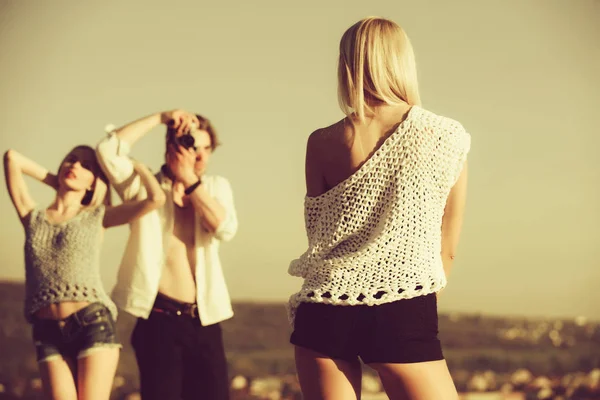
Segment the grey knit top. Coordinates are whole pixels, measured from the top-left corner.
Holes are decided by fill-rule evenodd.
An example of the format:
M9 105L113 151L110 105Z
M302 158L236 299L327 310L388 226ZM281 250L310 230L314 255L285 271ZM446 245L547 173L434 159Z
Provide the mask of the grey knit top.
M34 209L25 221L25 255L26 285L25 318L32 323L32 315L37 311L51 304L69 301L101 302L108 308L116 320L117 308L103 289L99 268L102 228L105 206L100 206L90 209L84 209L78 215L67 221L57 224L50 223L46 218L46 210Z

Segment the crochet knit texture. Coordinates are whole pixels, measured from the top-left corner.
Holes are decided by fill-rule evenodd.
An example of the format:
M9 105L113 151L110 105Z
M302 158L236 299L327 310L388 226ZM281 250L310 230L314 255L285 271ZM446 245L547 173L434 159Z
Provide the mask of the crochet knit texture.
M459 122L435 114L413 105L407 117L362 166L351 176L326 192L316 197L305 197L305 223L308 240L308 250L299 258L291 262L288 273L305 279L301 290L290 298L288 310L292 324L298 306L302 301L340 305L376 305L437 292L447 284L441 257L441 223L448 194L459 176L470 148L470 136Z
M51 304L68 301L100 302L107 306L116 320L117 309L103 289L99 268L102 228L105 206L100 206L95 208L82 210L77 216L63 223L53 224L46 219L45 210L34 209L27 218L25 225L26 240L25 245L26 287L25 316L31 323L33 314L40 309Z

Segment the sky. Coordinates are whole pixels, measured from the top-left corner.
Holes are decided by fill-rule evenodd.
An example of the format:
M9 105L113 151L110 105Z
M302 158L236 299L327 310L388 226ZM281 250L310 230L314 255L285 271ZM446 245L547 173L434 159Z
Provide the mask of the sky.
M459 120L472 135L468 203L459 251L448 286L440 300L440 311L476 312L485 314L566 317L582 315L600 320L600 233L600 182L598 113L600 108L600 0L545 0L365 1L343 0L290 2L270 0L252 2L148 1L63 2L0 0L0 150L16 149L53 171L73 145L98 143L108 123L118 126L157 111L182 108L208 116L216 127L224 145L215 152L209 172L227 177L232 184L240 225L236 238L220 248L230 293L235 300L284 301L301 286L301 280L286 275L289 262L304 251L307 244L303 223L305 141L311 132L341 119L336 92L336 65L339 40L344 31L361 18L376 15L394 20L406 30L415 49L423 108ZM5 189L0 192L0 254L0 279L24 280L23 231ZM102 250L102 277L108 291L112 288L128 232L127 226L108 230ZM163 128L156 128L135 146L131 155L157 171L163 159ZM30 179L30 191L39 204L50 204L53 193Z

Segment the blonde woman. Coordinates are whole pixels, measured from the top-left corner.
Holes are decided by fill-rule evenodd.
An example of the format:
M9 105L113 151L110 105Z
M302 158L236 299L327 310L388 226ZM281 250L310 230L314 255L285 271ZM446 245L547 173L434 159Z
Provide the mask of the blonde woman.
M289 273L304 279L301 290L290 298L290 316L295 327L290 340L295 346L297 371L305 399L359 399L361 390L361 360L376 370L390 399L434 400L457 399L457 393L443 356L438 336L437 293L445 287L457 246L465 202L467 177L466 157L470 147L470 136L458 122L421 108L413 50L405 33L395 22L380 18L365 18L349 28L341 38L338 71L340 105L347 117L336 123L312 133L307 142L305 217L309 246L305 253L290 264Z
M99 270L100 247L104 228L125 224L164 204L164 195L158 183L144 166L136 163L136 169L150 195L146 200L110 207L108 182L97 161L94 149L87 146L76 146L62 161L56 176L33 161L12 150L6 153L4 159L6 181L9 194L25 230L25 254L26 284L25 317L32 325L37 358L45 393L51 399L108 400L119 356L120 345L115 332L116 307L102 288ZM55 189L57 194L48 208L39 208L30 196L23 175L27 175Z

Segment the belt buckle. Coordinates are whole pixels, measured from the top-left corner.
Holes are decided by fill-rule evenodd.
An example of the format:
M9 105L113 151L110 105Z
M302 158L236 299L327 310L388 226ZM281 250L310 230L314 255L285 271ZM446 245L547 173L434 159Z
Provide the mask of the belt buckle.
M197 304L192 304L189 309L189 315L194 318L198 317L198 309Z

